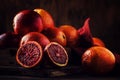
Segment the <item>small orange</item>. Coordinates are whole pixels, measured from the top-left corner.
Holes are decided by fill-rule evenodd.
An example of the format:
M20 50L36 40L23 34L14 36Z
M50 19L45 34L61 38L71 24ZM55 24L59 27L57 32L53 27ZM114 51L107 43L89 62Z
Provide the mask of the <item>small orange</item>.
M52 42L56 42L62 45L62 46L66 46L66 36L63 31L62 32L59 28L55 27L51 27L53 28L47 28L47 29L42 31L43 34L48 37L48 39Z
M96 46L101 46L105 47L105 45L103 41L99 38L95 37L91 38L93 39L93 45Z
M50 27L54 27L54 21L51 14L47 11L44 9L38 8L33 10L36 12L41 16L43 24L43 29L49 28Z
M74 27L70 25L62 25L58 28L61 30L65 33L67 42L67 46L72 47L74 47L76 44L76 42L78 38L77 29Z

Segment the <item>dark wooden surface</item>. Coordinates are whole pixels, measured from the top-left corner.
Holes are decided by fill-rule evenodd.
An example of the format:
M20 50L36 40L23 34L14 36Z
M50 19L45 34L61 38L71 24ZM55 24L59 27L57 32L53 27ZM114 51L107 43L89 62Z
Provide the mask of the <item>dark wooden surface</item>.
M119 67L115 68L110 72L106 74L102 75L93 75L85 73L82 68L81 65L76 65L72 64L65 67L57 68L52 66L46 65L42 66L40 65L33 68L27 69L20 66L16 61L15 56L17 48L6 48L8 49L4 49L0 50L0 79L3 78L6 80L7 78L11 79L10 78L14 80L14 79L18 79L18 80L23 78L27 79L31 79L30 78L34 80L35 79L49 79L47 78L54 79L58 79L56 78L63 79L73 79L73 80L77 79L81 79L85 80L89 78L90 79L119 79L120 77L119 75L120 71Z

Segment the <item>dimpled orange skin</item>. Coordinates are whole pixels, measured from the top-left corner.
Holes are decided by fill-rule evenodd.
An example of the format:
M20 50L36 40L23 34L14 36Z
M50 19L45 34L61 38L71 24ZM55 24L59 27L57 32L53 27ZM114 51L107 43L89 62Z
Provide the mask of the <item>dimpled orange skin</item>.
M43 29L43 25L40 15L36 12L35 12L32 10L23 10L19 12L15 15L15 16L13 20L13 28L15 33L18 34L22 35L22 36L29 32L33 32L33 31L37 32L41 32Z
M92 47L85 51L85 52L82 56L82 66L84 67L85 71L86 71L92 74L105 74L109 72L110 70L111 72L115 65L115 57L111 51L104 47L99 46L95 46L93 47Z
M96 46L101 46L105 47L105 43L99 38L95 37L91 38L93 39L93 45Z
M38 8L33 10L36 12L41 16L43 24L43 29L48 29L46 28L54 27L54 21L51 14L47 11L44 9Z
M76 41L77 43L78 36L76 28L70 25L62 25L58 28L61 30L65 33L67 42L67 46L72 47L76 46Z

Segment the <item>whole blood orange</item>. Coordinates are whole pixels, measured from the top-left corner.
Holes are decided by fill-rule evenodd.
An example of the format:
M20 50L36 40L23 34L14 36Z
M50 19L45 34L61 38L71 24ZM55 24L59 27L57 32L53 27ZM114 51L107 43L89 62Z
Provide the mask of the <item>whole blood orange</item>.
M66 36L63 31L62 32L59 28L55 27L52 27L54 28L47 28L47 29L42 31L43 34L48 37L48 39L52 42L56 42L62 45L62 46L66 46Z
M0 48L13 48L11 47L18 48L19 47L20 39L21 41L21 36L17 34L16 34L13 32L4 32L6 33L2 33L0 36Z
M13 20L13 28L15 33L18 34L24 35L29 32L34 32L32 31L41 32L43 30L43 26L42 21L40 15L36 12L32 10L23 10L19 12L18 12L15 16Z
M83 55L82 56L82 65L85 71L86 71L92 74L105 74L113 70L113 69L115 65L115 57L112 52L108 49L104 47L99 46L96 46L92 47L85 51Z
M49 39L44 35L42 33L36 32L30 32L28 33L21 38L20 45L21 47L24 43L25 44L29 41L35 41L39 43L42 47L43 48L48 44L50 43Z
M43 24L43 29L49 28L50 27L54 27L54 21L51 14L46 10L44 9L38 8L33 10L36 12L41 16Z
M71 47L75 47L76 45L77 40L78 38L77 29L74 27L70 25L62 25L58 28L61 30L65 33L66 36L67 46Z
M31 68L35 66L41 61L43 54L42 48L41 47L37 42L33 41L30 41L25 44L21 46L20 47L17 52L16 56L16 60L18 63L19 64L23 67L26 68Z

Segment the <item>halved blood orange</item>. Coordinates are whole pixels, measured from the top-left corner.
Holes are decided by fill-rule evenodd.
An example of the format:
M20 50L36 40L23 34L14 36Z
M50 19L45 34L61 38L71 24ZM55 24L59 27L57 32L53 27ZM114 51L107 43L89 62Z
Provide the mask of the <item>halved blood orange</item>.
M31 68L35 66L41 61L43 54L42 47L39 45L40 44L34 41L28 41L27 43L21 46L20 47L17 52L16 57L16 61L23 67L27 68Z
M68 64L68 56L67 52L64 47L59 44L60 43L54 42L49 43L45 48L45 52L47 53L47 55L49 58L55 65L60 67L65 66Z

